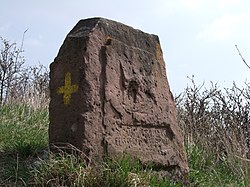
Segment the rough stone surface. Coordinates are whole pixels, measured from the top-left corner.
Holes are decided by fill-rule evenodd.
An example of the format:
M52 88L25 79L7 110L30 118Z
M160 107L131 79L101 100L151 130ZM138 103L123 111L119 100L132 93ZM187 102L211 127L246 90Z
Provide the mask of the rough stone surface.
M56 144L69 143L81 150L90 158L106 155L113 157L125 152L138 157L144 163L153 162L158 170L176 174L185 175L188 170L187 162L181 134L177 123L175 103L168 84L162 52L158 37L141 31L117 22L101 18L93 18L79 21L66 38L50 68L50 89L51 93L49 139L50 144Z

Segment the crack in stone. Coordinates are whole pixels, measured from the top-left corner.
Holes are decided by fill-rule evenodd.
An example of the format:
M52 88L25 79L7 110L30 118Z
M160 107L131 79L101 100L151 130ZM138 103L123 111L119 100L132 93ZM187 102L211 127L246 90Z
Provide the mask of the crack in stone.
M126 89L126 85L127 79L125 75L123 67L121 61L120 63L120 87L122 94L123 102L124 100L124 92Z
M100 92L99 90L100 96L101 108L102 122L102 126L104 131L103 134L103 138L101 144L103 148L104 154L107 154L108 150L107 146L107 141L105 139L106 130L105 119L105 106L106 98L105 89L107 81L106 69L107 63L106 50L106 46L102 46L100 52L99 58L101 65L100 82Z
M103 45L100 51L100 61L101 65L100 82L100 98L101 104L102 120L102 124L105 129L106 127L104 123L105 109L105 99L106 101L105 87L107 82L106 71L107 62L106 55L106 47L104 46Z

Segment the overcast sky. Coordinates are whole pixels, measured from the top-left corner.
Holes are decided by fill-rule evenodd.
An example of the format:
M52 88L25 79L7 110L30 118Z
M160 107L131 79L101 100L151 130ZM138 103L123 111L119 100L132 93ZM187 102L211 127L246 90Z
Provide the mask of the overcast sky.
M48 66L56 56L61 45L67 34L79 20L92 17L102 17L118 21L149 33L156 34L159 36L163 51L167 69L167 75L172 91L176 94L180 93L190 82L187 77L194 75L197 83L201 85L204 80L208 86L210 81L219 84L221 88L226 87L231 87L234 80L239 85L243 85L245 81L250 82L250 70L243 63L234 45L237 44L243 55L246 61L250 63L250 0L136 0L107 0L103 1L99 0L43 0L39 1L31 0L0 0L1 4L0 9L0 36L20 44L22 39L23 32L28 29L25 35L24 45L26 64L35 65L39 63Z

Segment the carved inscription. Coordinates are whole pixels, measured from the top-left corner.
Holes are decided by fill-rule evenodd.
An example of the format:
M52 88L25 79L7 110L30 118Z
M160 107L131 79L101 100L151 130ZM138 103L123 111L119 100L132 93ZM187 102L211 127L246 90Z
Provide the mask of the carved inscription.
M162 127L156 128L151 128L137 127L125 126L121 126L119 129L119 133L115 132L112 134L113 138L113 146L118 147L123 147L125 151L126 150L128 149L133 150L141 150L157 152L161 152L168 147L169 143L167 128L160 128ZM126 136L119 136L120 132L122 134L126 134Z

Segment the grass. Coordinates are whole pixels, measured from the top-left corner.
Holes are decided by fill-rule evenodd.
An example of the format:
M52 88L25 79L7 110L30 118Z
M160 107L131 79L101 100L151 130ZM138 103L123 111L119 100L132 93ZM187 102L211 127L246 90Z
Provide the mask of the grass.
M48 128L48 111L45 109L34 109L25 105L5 105L0 107L0 167L0 186L86 186L90 187L117 186L163 186L181 186L175 182L167 180L159 180L150 167L143 166L138 160L130 158L128 154L122 156L113 161L107 158L103 163L88 164L82 159L71 154L61 153L56 155L48 151L48 136L47 132Z
M35 110L30 107L23 105L5 105L0 107L0 162L1 166L0 173L0 186L6 185L10 182L14 182L16 184L22 183L27 180L30 176L29 168L30 164L40 153L43 149L47 148L48 142L48 137L47 133L48 125L48 113L46 109L39 109Z
M237 175L231 167L229 160L225 157L220 160L216 160L212 153L208 153L201 148L195 147L189 147L187 153L188 151L188 158L190 170L190 180L199 186L208 186L215 187L220 186L245 187L249 186L250 182L250 162L243 163L239 161L238 165L234 167L240 167L242 170L241 175Z
M128 155L124 155L112 161L108 159L105 162L92 165L91 166L85 163L83 160L79 159L72 155L63 153L58 155L51 154L49 160L41 162L40 167L37 167L34 174L35 180L35 184L43 186L47 185L52 186L80 186L97 187L101 187L108 186L113 187L120 186L118 187L137 186L150 186L154 187L163 186L177 186L178 184L172 181L164 180L160 180L151 172L151 168L149 167L144 168L137 159L133 159Z
M48 119L48 111L45 109L34 109L25 105L5 105L0 107L0 186L76 186L99 187L109 186L114 187L118 186L124 187L131 186L135 187L140 186L161 187L182 186L182 185L167 179L160 179L154 174L150 165L146 166L142 165L139 160L132 158L128 155L122 155L115 160L111 160L107 157L104 162L87 163L82 159L71 154L61 152L56 155L48 151L48 136L47 131L49 122ZM243 162L239 160L238 164L244 174L237 176L231 169L229 160L226 157L219 160L210 153L200 147L188 145L187 149L190 172L189 177L192 186L218 186L247 187L249 183L249 179L250 167L249 162Z
M0 126L1 126L0 131L0 150L6 150L14 152L18 152L20 154L24 156L29 156L33 152L47 146L48 138L47 134L48 122L48 113L46 109L41 109L35 110L27 106L23 105L15 105L11 106L5 105L0 108L1 117Z

